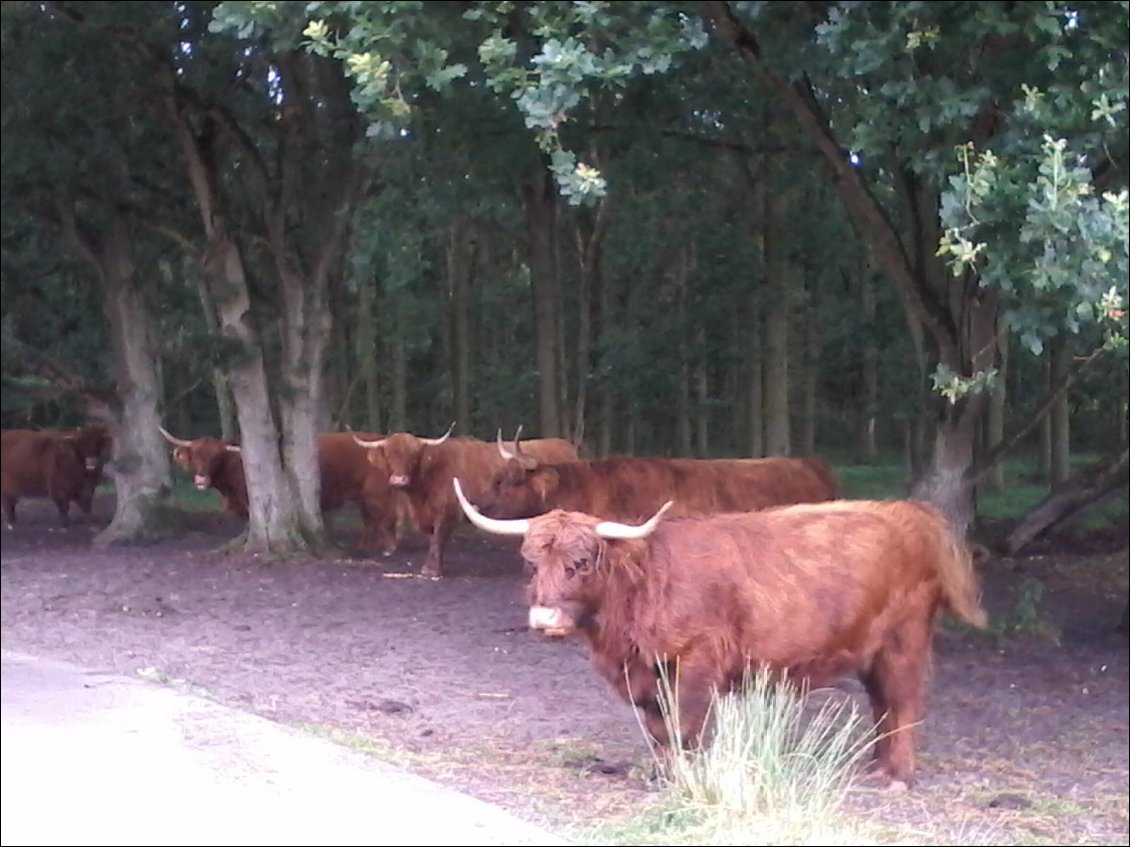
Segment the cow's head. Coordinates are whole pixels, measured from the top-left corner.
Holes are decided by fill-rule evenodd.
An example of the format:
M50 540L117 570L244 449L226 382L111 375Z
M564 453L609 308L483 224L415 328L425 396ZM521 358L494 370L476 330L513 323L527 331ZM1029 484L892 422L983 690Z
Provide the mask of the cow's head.
M101 424L87 424L72 431L70 436L75 443L83 459L85 469L92 475L100 476L102 468L109 456L111 445L111 437L106 427Z
M529 608L529 627L551 636L564 636L588 627L602 603L609 567L607 563L609 542L644 539L654 531L673 501L668 501L644 524L636 526L599 519L590 515L556 509L533 518L504 520L491 518L481 514L466 499L457 478L452 480L456 495L467 518L478 528L494 534L524 536L521 551L529 577L526 591Z
M192 474L195 487L201 491L214 487L217 478L221 473L231 453L240 453L239 446L229 444L218 439L207 437L190 440L176 438L162 427L159 432L174 446L172 453L173 460L186 471Z
M421 465L430 448L440 445L448 439L455 425L453 421L446 433L438 438L422 438L406 432L395 433L380 439L372 440L365 440L354 435L354 440L359 444L369 449L368 461L376 468L387 472L389 485L395 488L403 489L409 487L419 474Z
M559 484L558 474L552 467L541 465L536 457L522 450L520 442L521 426L519 426L511 449L503 443L500 430L497 437L498 449L505 463L494 473L487 489L476 499L476 504L483 514L490 517L503 519L526 518L545 513L554 500Z

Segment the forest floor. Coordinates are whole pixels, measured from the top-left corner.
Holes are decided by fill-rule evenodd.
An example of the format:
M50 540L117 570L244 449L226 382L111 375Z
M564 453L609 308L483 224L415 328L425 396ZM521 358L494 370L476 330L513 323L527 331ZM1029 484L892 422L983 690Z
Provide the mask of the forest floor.
M608 838L617 823L656 806L661 794L647 778L651 758L633 712L596 676L577 640L546 640L526 630L521 568L514 540L483 537L464 527L448 547L446 579L432 580L416 576L426 546L411 532L400 553L374 559L354 555L281 563L216 552L240 527L223 513L196 513L193 530L179 539L98 551L89 546L95 529L110 518L113 495L98 497L93 521L61 530L51 503L23 501L15 531L4 531L2 549L2 641L6 649L173 684L355 747L497 804L579 840ZM989 634L942 626L938 632L928 714L919 735L919 784L907 794L856 792L848 799L850 812L891 830L892 843L1126 844L1128 840L1128 638L1115 630L1128 593L1125 542L1089 547L1077 538L1070 550L1047 545L1039 555L981 563L985 602L994 620ZM342 526L339 539L348 547L356 531ZM861 697L857 684L844 683L847 696Z

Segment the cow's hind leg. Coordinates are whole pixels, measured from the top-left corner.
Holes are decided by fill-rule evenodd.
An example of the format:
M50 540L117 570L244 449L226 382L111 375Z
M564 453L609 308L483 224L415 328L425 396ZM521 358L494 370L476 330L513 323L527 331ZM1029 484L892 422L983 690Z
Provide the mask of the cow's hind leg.
M907 788L912 784L915 767L915 736L924 712L925 693L930 670L932 622L912 619L904 622L890 633L867 672L860 677L869 696L876 722L875 764L890 781L890 787L896 789Z
M15 524L15 508L18 501L17 497L5 493L2 497L2 506L6 525L9 529L13 529Z

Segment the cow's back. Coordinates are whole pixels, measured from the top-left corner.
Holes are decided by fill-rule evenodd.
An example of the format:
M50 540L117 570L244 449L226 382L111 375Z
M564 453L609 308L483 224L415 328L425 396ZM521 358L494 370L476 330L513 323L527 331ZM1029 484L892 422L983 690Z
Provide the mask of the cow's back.
M380 435L372 433L325 433L318 436L319 465L321 476L321 504L323 510L328 511L342 507L345 503L359 501L362 497L367 477L372 467L369 463L369 449L357 443L354 439L355 435L366 440L380 439Z
M633 641L643 650L670 651L674 645L660 643L666 632L678 632L680 639L717 640L720 650L740 632L740 649L729 657L736 668L747 654L777 667L793 667L819 656L828 677L845 672L836 662L857 659L876 647L880 629L898 619L897 609L912 601L930 607L945 599L943 582L948 564L939 558L949 553L942 541L948 530L936 512L905 501L880 502L840 501L835 503L803 504L763 511L665 520L647 542L646 578L653 581L649 607L654 615L633 628ZM806 668L819 677L821 668Z

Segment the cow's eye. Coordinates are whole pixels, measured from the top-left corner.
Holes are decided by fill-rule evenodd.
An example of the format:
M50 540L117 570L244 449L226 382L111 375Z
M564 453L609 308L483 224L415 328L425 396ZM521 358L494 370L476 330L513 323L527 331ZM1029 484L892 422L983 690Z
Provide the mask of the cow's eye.
M575 567L578 572L583 573L587 573L592 570L591 560L587 558L583 558L578 560Z
M577 569L570 565L565 565L564 570L566 577L571 579L576 575Z

